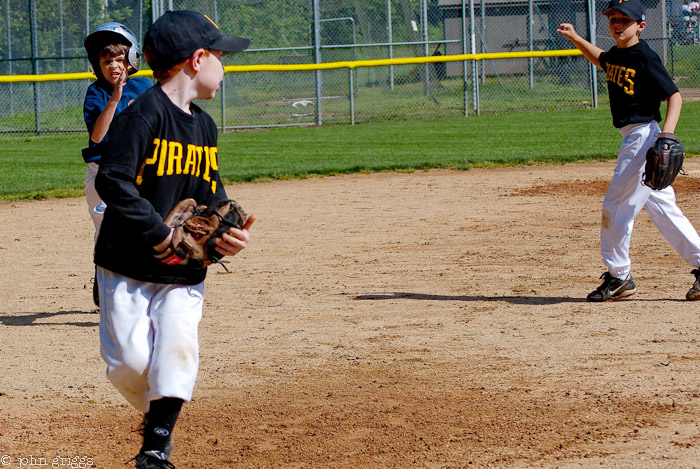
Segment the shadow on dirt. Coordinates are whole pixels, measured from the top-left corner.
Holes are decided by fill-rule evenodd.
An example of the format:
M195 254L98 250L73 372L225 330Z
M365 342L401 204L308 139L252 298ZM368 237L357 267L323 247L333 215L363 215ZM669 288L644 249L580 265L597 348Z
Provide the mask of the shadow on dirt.
M360 300L384 300L407 299L422 300L445 301L463 301L467 302L486 301L503 301L514 304L523 305L546 305L564 303L586 303L586 298L546 297L510 296L479 296L457 295L444 295L426 294L406 292L394 292L390 293L383 293L356 295L353 299Z
M564 303L587 303L586 298L550 297L520 296L479 296L457 295L440 295L405 292L392 292L390 293L376 293L357 295L353 296L355 300L385 300L408 299L421 300L479 302L477 301L495 302L502 301L519 305L548 305ZM674 302L687 303L686 299L670 299L666 298L652 299L646 298L626 298L617 301L632 302L636 301L655 302Z
M8 326L36 326L59 325L65 325L81 327L94 327L99 326L99 321L56 321L46 322L42 320L53 318L62 318L68 315L83 315L87 314L94 315L96 311L59 311L57 312L37 312L9 314L0 315L0 324Z

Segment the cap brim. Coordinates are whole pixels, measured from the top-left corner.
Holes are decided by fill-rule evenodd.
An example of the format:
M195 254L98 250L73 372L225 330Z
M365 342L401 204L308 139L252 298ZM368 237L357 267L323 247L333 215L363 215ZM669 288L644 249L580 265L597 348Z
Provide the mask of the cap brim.
M212 43L209 47L211 49L218 50L231 53L241 52L245 50L249 47L250 43L250 39L236 37L232 36L222 35L221 37Z
M604 10L603 9L602 15L607 16L609 16L610 12L614 10L616 10L622 13L634 21L644 21L644 18L636 18L637 15L629 11L628 11L623 7L622 6L618 7L617 6L615 7L611 7Z

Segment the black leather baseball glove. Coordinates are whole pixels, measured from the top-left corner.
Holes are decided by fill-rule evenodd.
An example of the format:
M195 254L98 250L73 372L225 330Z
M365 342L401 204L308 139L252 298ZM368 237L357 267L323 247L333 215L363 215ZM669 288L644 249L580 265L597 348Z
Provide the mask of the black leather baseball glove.
M660 190L665 188L672 184L678 173L683 171L682 167L685 155L685 151L683 146L675 134L668 132L655 133L657 140L647 153L646 158L645 172L643 174L643 184L650 187L654 190Z

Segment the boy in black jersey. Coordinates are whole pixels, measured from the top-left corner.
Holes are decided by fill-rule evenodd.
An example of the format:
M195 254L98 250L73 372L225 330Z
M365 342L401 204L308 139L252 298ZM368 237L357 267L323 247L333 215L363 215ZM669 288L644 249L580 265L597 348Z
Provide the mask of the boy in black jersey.
M556 31L571 41L588 60L606 73L613 123L623 136L614 175L604 198L601 225L601 251L607 270L602 276L603 283L587 297L588 301L610 301L636 293L636 286L632 278L629 246L635 217L644 208L655 225L670 244L693 269L691 273L696 277L695 282L686 295L687 300L700 300L700 236L676 204L674 189L670 186L662 190L653 190L641 184L646 160L646 152L654 143L660 130L673 133L679 119L682 105L682 97L657 55L640 36L646 25L646 10L641 0L611 0L603 14L608 17L610 34L617 44L606 52L581 37L569 23L562 23ZM666 100L667 104L666 118L661 129L660 102Z
M197 373L199 356L198 327L201 318L206 269L185 265L167 265L155 259L153 255L171 245L172 231L163 221L176 204L183 199L194 198L199 204L210 205L227 196L218 171L217 128L213 119L191 101L213 98L224 75L221 56L229 52L241 52L248 47L250 40L223 35L209 17L193 11L168 11L151 26L144 40L144 54L158 84L142 94L126 109L116 117L110 127L108 143L103 152L95 186L107 207L95 250L100 299L100 330L101 354L107 365L107 376L120 393L137 409L144 413L144 444L135 459L137 468L170 468L171 434L183 403L191 399ZM234 255L247 246L249 234L247 225L242 231L231 227L216 249L223 255Z

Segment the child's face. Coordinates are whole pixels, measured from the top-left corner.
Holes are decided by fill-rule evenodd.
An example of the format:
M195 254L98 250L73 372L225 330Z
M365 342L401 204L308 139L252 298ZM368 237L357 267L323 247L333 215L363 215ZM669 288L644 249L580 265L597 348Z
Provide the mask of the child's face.
M128 73L132 67L128 65L124 53L116 56L104 56L99 58L99 62L102 75L110 84L115 85L119 82L123 82L127 79Z
M202 56L202 67L199 76L199 99L213 99L216 93L219 89L220 84L224 76L224 69L222 61L223 51L209 50L209 54Z
M609 23L609 28L612 39L616 41L619 46L627 47L636 44L639 40L639 34L646 24L645 22L637 22L618 10L613 9L608 15Z

